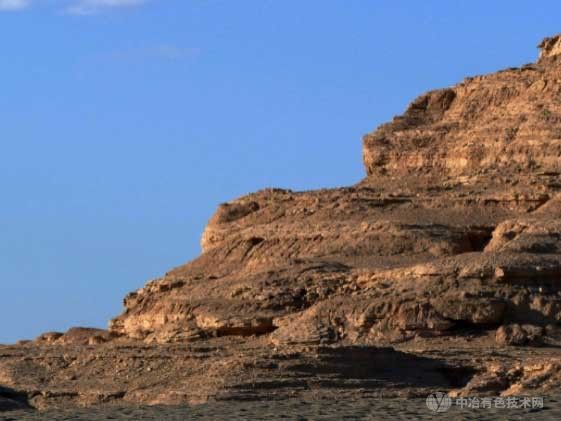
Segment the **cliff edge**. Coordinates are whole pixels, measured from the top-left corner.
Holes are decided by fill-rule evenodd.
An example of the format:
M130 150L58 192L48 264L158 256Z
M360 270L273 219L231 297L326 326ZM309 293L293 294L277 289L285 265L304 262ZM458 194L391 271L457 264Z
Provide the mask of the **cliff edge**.
M303 192L269 188L221 205L203 233L201 256L130 294L124 299L125 312L112 320L108 331L85 329L43 335L34 342L0 348L0 383L38 408L67 404L132 403L169 404L201 402L211 399L274 399L294 397L367 396L424 396L432 390L446 390L453 395L544 395L561 387L561 184L561 42L559 36L543 40L538 62L488 75L468 78L455 86L426 93L413 101L404 113L364 137L363 156L367 177L354 187Z

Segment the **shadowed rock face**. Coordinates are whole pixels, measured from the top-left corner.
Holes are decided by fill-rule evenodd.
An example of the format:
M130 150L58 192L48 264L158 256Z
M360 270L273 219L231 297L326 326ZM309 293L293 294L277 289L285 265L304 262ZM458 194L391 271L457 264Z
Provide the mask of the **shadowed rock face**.
M494 394L546 393L561 386L559 343L561 312L561 65L559 36L544 40L539 62L489 75L470 78L453 87L430 92L416 99L403 114L364 137L363 155L368 177L352 187L304 192L274 189L260 191L220 206L203 233L201 256L125 297L125 312L111 321L109 332L86 329L42 335L36 342L11 349L0 362L0 383L19 390L48 391L60 387L73 403L93 404L110 402L181 403L217 398L227 399L275 397L334 389L343 394L358 389L375 389L377 395L421 394L432 388L456 388L455 394L485 393ZM17 357L20 348L40 361L54 346L71 355L55 372L55 364L39 363L33 367ZM100 381L67 381L59 375L77 364L74 374L100 372ZM33 398L34 405L44 407L61 402L60 394L41 393ZM151 361L168 354L167 364L155 364L147 375L131 355ZM110 383L116 366L132 383ZM90 346L101 361L94 363L80 354ZM521 347L517 346L541 346L539 354ZM549 381L536 382L536 374ZM148 385L156 377L159 385ZM185 385L197 384L196 391ZM240 380L252 375L251 382Z

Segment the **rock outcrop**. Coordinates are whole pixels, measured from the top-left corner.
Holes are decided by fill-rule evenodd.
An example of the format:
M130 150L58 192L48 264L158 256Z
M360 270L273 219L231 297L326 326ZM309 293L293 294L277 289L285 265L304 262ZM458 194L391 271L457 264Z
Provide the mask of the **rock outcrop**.
M552 37L546 38L542 41L538 47L540 50L540 58L544 58L553 56L561 54L561 35L557 35Z
M44 334L34 342L4 349L0 363L0 384L28 394L34 407L49 407L65 400L79 405L112 402L179 403L219 399L258 398L316 394L368 392L372 396L422 395L439 387L459 394L544 394L561 386L558 326L561 321L561 43L559 36L543 40L541 57L536 63L466 80L455 86L427 93L413 101L404 114L364 137L363 157L368 177L353 187L304 192L275 189L264 190L220 206L202 235L202 256L131 293L124 300L125 312L110 322L109 331L75 329L68 332ZM96 372L97 380L82 377ZM115 381L115 373L129 381ZM534 382L537 375L549 381ZM21 356L33 355L32 363Z
M561 46L558 36L542 42L542 58L536 63L506 70L490 75L467 78L456 86L427 93L413 101L404 114L364 137L364 160L368 174L372 176L399 176L417 174L429 174L444 177L473 176L483 174L505 177L558 172L561 153L561 104L559 100L561 71L559 66Z

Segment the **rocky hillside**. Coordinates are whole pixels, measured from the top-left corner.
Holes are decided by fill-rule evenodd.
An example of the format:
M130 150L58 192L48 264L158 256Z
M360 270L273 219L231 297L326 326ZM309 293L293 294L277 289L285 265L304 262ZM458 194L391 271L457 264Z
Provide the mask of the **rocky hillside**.
M558 171L561 152L561 86L559 82L561 76L559 63L561 50L559 36L543 40L541 57L538 62L484 76L466 78L463 82L453 87L429 92L413 101L403 115L384 125L364 138L364 160L369 176L394 176L428 174L440 176L469 176L481 174L492 174L506 176L521 174L525 175Z
M414 100L404 114L365 136L363 153L367 177L357 185L346 188L303 192L274 189L264 190L221 205L203 233L201 256L125 297L125 312L111 321L108 331L81 329L43 335L34 342L0 348L0 382L6 389L0 395L18 404L46 407L62 404L199 402L211 399L250 399L357 394L372 396L422 396L437 388L455 394L544 394L561 387L561 135L561 42L559 36L543 40L538 62L466 80L453 87L429 92Z

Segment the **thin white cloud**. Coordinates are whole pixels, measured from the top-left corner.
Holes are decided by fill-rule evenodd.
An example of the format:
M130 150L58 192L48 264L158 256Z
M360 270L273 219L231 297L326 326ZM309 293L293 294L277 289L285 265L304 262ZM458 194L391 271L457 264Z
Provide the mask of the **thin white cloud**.
M30 1L28 0L0 0L0 11L14 11L21 10L26 8L30 5Z
M65 10L66 13L78 15L89 15L98 13L109 9L138 6L144 4L148 0L79 0L68 6Z
M60 11L66 14L83 15L89 15L96 14L113 9L122 8L130 8L143 5L151 0L0 0L0 12L11 11L18 11L41 5L46 6L50 5L52 7L57 8L57 3Z

